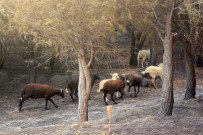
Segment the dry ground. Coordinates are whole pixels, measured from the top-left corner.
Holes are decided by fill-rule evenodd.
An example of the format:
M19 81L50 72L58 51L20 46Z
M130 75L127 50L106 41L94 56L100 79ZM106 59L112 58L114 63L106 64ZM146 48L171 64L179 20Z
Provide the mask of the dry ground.
M77 115L77 102L72 102L69 95L62 99L56 96L53 99L59 107L57 110L51 103L48 104L49 110L47 111L44 110L45 103L44 99L31 100L31 99L25 102L21 112L18 111L19 91L9 86L0 87L0 96L1 94L0 103L0 134L5 135L20 134L54 135L96 135L107 134L108 128L108 116L101 93L96 93L97 85L93 87L92 97L89 103L89 121L82 123L78 122ZM151 88L147 88L141 87L140 92L136 98L130 96L126 93L124 100L117 100L118 104L114 105L111 100L108 104L113 105L113 111L111 119L111 134L122 135L149 134L152 135L158 134L174 135L189 135L203 135L203 69L197 69L197 78L196 99L185 101L183 100L184 94L184 87L185 83L184 78L181 73L177 73L174 84L174 95L175 99L173 112L173 116L165 118L160 118L157 116L160 106L161 88L154 90Z

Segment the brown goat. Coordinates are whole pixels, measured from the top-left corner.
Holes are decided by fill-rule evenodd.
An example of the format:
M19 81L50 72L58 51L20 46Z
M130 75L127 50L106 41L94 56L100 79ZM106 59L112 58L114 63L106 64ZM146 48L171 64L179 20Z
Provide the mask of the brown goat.
M129 86L128 91L129 93L130 91L130 96L132 96L130 89L132 87L134 87L135 98L139 92L139 89L142 83L142 76L141 75L133 74L127 74L126 77L126 84ZM136 87L137 85L138 89L136 91Z
M108 93L109 94L111 95L111 100L116 104L117 104L113 98L115 92L119 92L121 93L121 97L119 98L123 98L124 84L124 82L122 80L119 79L115 80L110 80L105 83L102 89L98 90L99 93L101 90L104 94L104 98L103 96L105 104L108 105L106 101L106 97Z
M46 101L45 108L47 110L48 99L57 109L58 107L51 98L52 97L55 95L58 95L62 97L63 98L64 98L64 94L63 89L55 88L49 85L45 84L27 84L23 86L21 96L19 103L19 110L20 112L24 101L30 98L36 99L37 98L45 98L45 103Z
M70 92L70 94L72 101L74 101L73 94L78 98L78 88L79 76L77 75L78 76L73 76L71 80L69 80L67 85L66 92L67 94L68 92L68 88ZM92 83L91 86L93 86L95 81L98 79L99 80L100 79L99 75L95 74L93 74L91 75L92 79Z

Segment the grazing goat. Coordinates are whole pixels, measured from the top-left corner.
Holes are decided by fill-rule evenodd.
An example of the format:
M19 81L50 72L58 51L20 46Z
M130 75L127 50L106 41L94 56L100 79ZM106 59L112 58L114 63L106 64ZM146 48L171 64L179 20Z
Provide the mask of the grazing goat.
M147 65L148 63L149 58L150 60L150 50L140 50L138 53L137 59L138 63L137 67L139 67L139 62L140 58L142 62L142 66L143 68L143 63L144 61Z
M23 105L23 102L28 99L31 98L35 99L38 98L45 98L46 103L45 106L46 111L47 109L48 99L57 109L58 107L51 98L52 97L55 95L58 95L62 97L63 98L64 98L64 94L63 89L55 88L49 85L45 84L26 84L22 89L21 97L19 103L19 110L20 112Z
M105 83L102 89L96 91L101 92L105 93L104 94L104 97L103 98L106 105L108 105L106 99L107 94L110 94L111 96L111 100L116 104L117 104L114 99L113 97L115 92L119 92L121 93L121 97L119 98L123 98L123 96L124 86L125 86L123 81L120 79L116 79L118 80L109 80L106 82Z
M69 80L67 85L66 92L67 94L68 92L68 88L70 90L70 94L72 101L74 101L73 94L78 98L78 90L79 76L77 75L78 76L73 76L71 80ZM92 83L91 86L93 86L95 81L100 79L100 78L98 74L93 74L91 75L92 79Z
M130 90L131 87L134 87L135 98L139 92L139 89L142 84L142 76L137 74L127 74L126 76L125 74L126 80L126 84L129 86L128 91L129 93L130 91L130 96L132 96L132 94ZM136 87L137 85L138 89L136 91Z
M163 63L161 63L157 66L150 66L145 69L146 70L142 72L142 75L145 77L151 78L152 83L155 89L157 89L157 86L155 82L157 78L160 78L162 82L163 67Z

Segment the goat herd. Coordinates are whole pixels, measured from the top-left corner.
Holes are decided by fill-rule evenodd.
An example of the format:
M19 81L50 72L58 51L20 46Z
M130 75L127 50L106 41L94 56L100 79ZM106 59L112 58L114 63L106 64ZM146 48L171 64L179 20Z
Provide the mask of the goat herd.
M120 98L122 98L124 94L124 89L127 84L128 86L128 92L130 92L131 97L132 95L130 90L132 86L134 89L135 98L139 92L139 89L142 83L143 77L145 77L150 78L153 85L156 90L157 87L155 83L156 78L161 78L162 80L162 70L163 64L159 64L158 66L150 66L145 69L141 74L121 74L115 73L110 75L113 77L109 79L105 79L101 81L100 80L98 92L103 92L104 96L103 96L105 104L108 105L106 96L109 94L111 95L111 100L116 104L117 104L114 99L114 93L119 92L121 94ZM64 98L64 90L59 88L55 88L49 85L45 84L27 84L23 86L19 104L19 110L20 112L24 101L30 98L45 98L46 103L45 105L45 109L47 109L47 105L49 100L56 108L58 107L51 98L55 95L58 95ZM77 97L78 99L78 84L79 78L75 76L68 82L66 90L67 93L70 93L71 98L73 101L75 100L73 96ZM92 74L92 87L95 81L95 80L100 79L98 75L96 74ZM138 87L136 90L136 86Z
M163 63L161 63L157 66L150 66L145 69L145 71L142 71L141 74L121 74L115 73L110 75L113 77L109 79L105 79L101 81L100 80L98 92L103 92L104 96L103 96L105 104L108 105L107 100L108 100L106 96L109 94L111 95L111 100L116 104L117 104L114 99L114 93L118 93L118 92L122 95L118 98L123 98L125 85L128 85L128 91L132 97L132 95L131 90L130 92L131 87L134 87L134 90L135 98L139 92L139 89L142 83L143 77L145 77L149 79L147 80L151 79L152 84L156 90L157 87L156 82L157 77L158 79L159 77L162 81ZM49 85L45 84L27 84L23 86L20 98L19 105L19 111L21 111L24 101L25 101L30 98L36 99L37 98L45 98L45 103L46 101L45 107L46 111L48 109L47 106L49 100L57 109L58 107L51 98L52 97L56 95L58 95L64 98L64 90L59 88L55 88ZM73 95L78 98L78 88L79 76L73 76L68 82L66 90L67 93L70 93L71 99L74 101ZM143 65L143 61L144 61L150 56L146 56L149 52L149 50L144 50L144 52L139 51L138 56L138 64L141 57L142 61L142 67ZM98 74L91 74L92 82L91 86L93 86L95 81L95 80L99 80L100 78ZM138 87L136 91L136 86Z

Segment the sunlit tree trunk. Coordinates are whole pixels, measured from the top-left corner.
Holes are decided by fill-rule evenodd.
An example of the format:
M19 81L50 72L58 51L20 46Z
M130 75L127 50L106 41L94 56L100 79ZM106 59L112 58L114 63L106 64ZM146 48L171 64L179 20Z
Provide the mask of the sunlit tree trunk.
M89 70L86 63L85 62L84 58L80 58L78 59L79 65L79 77L78 94L79 99L78 108L78 113L79 119L81 122L88 121L88 101L89 97L88 96L90 92L91 88L91 78Z
M173 41L172 26L172 17L173 11L172 11L167 14L166 25L166 27L164 41L164 47L163 64L163 75L162 92L161 105L159 113L159 116L171 116L172 114L173 107L174 101L173 84L173 56L172 45Z
M194 57L192 51L192 46L188 41L186 44L185 43L183 47L184 53L184 59L186 70L186 90L184 99L188 99L195 98L196 90L196 79L195 72L194 61Z

